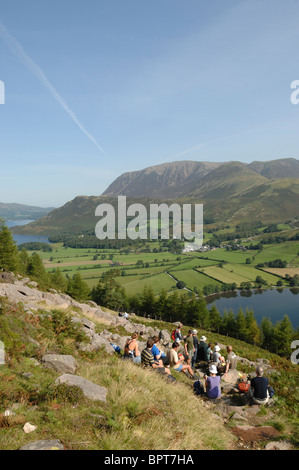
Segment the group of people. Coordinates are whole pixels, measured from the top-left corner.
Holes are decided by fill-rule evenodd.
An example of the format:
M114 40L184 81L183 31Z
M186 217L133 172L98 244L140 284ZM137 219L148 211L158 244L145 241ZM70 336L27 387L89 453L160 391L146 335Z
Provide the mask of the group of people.
M131 359L134 363L138 363L145 367L152 368L169 377L172 376L171 369L177 372L184 372L190 379L198 381L194 373L196 363L202 361L206 362L208 369L204 377L204 382L207 398L214 399L220 398L221 394L221 376L226 376L232 370L236 370L237 366L237 357L231 345L226 346L227 354L226 359L221 353L221 349L220 345L216 343L214 347L212 343L207 343L207 338L203 335L198 339L197 334L197 330L189 330L187 335L184 337L181 332L182 324L179 324L173 333L172 337L173 341L171 348L165 353L159 346L160 338L157 336L147 340L146 346L140 353L137 340L139 333L133 333L131 337L126 342L124 350L124 359ZM270 399L268 379L263 376L263 370L260 365L256 370L256 377L250 381L249 395L255 403L264 404ZM203 391L204 386L200 385Z

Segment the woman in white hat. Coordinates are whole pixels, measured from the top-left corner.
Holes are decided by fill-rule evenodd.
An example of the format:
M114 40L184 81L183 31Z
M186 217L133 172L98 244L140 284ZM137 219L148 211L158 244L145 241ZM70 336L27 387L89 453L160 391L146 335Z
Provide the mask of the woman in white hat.
M217 367L218 371L218 373L220 373L224 372L225 367L225 359L222 355L221 357L220 351L221 349L219 345L215 345L213 352L212 359L213 364Z
M205 384L206 386L206 391L208 398L215 399L219 398L221 396L220 381L221 380L219 375L217 375L217 369L215 365L211 365L209 368L210 377L205 376L206 380Z

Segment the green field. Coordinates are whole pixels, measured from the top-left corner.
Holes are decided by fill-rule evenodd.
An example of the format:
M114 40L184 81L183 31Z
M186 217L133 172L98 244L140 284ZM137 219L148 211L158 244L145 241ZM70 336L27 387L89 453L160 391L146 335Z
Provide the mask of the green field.
M242 282L254 282L257 276L261 276L265 280L267 281L269 285L275 285L279 279L278 277L257 269L253 266L249 265L241 265L228 263L223 265L223 267L215 266L204 268L204 273L209 276L223 283L236 283L238 287Z
M217 285L221 285L221 283L212 279L201 273L192 269L187 270L175 271L170 271L170 274L174 274L173 275L178 281L182 281L185 282L187 288L192 290L195 288L199 289L197 290L202 290L204 286L211 284Z
M280 244L264 245L261 251L244 250L230 251L224 248L220 248L205 252L183 253L178 255L167 251L151 252L134 251L128 252L117 250L109 250L74 248L66 248L59 244L52 244L53 252L38 252L45 264L46 270L51 273L57 266L65 276L73 276L78 270L90 288L96 285L104 273L111 269L119 269L119 275L116 279L125 289L128 295L135 294L141 291L145 285L151 287L156 295L163 289L172 292L176 287L176 280L184 282L187 289L200 291L207 285L213 284L221 287L222 283L236 283L239 287L242 282L254 282L258 275L266 280L269 286L276 285L279 277L256 268L255 265L280 258L287 261L293 267L299 266L299 241L291 241ZM246 263L250 258L251 264ZM176 279L171 278L168 273ZM156 249L160 246L156 244Z

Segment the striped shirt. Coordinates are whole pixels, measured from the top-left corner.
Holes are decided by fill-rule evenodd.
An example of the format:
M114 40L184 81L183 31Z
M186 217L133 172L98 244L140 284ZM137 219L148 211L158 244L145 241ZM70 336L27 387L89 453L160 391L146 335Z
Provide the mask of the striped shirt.
M148 367L148 366L152 367L154 363L154 358L152 353L150 349L146 348L142 351L141 356L141 362L143 366Z

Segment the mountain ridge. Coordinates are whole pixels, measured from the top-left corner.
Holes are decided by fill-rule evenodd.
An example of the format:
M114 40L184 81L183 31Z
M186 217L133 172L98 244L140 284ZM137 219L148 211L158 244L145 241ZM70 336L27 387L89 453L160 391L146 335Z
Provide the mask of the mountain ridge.
M299 161L294 159L281 159L270 162L254 162L250 164L234 161L220 163L196 162L185 161L169 163L151 167L135 172L128 172L116 179L101 196L78 196L61 207L54 210L41 219L25 226L13 228L13 233L19 233L49 235L53 233L66 232L81 233L87 230L94 230L97 220L95 216L95 208L102 203L107 203L117 207L117 196L122 195L127 196L127 205L138 202L148 206L149 203L164 203L169 204L175 202L181 204L202 203L204 207L204 215L218 222L229 221L236 223L241 221L260 220L269 223L275 223L288 220L299 215L298 203L299 199L299 178L295 177L299 168ZM268 177L279 174L277 178Z

